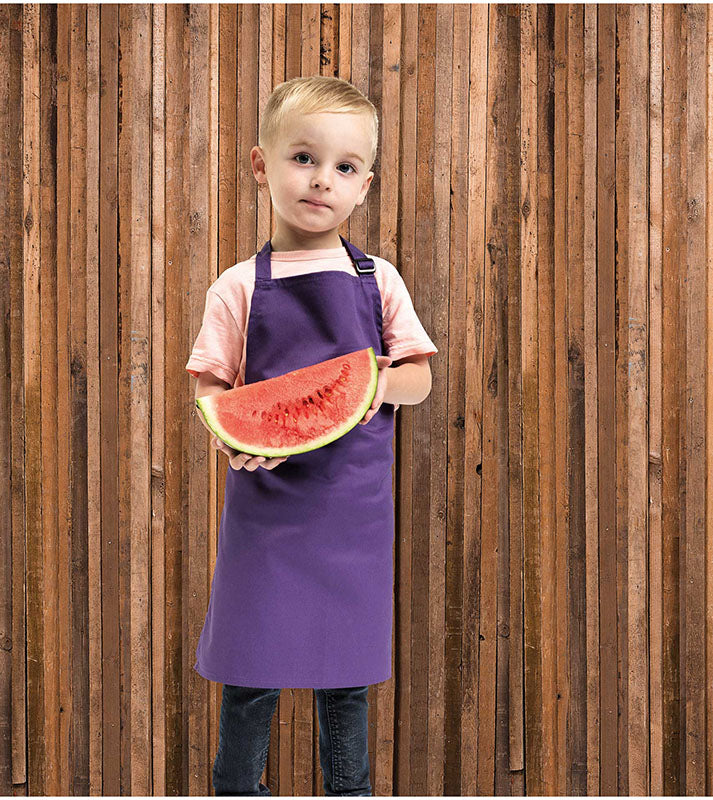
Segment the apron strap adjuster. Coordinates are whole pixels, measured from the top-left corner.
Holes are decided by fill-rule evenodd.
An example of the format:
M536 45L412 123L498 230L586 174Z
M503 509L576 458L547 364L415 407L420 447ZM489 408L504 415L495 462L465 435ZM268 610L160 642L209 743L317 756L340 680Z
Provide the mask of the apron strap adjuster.
M353 259L357 270L360 274L375 273L375 265L372 259L367 257L361 258L357 257Z
M375 264L373 260L367 256L358 248L349 242L339 233L340 239L347 250L353 262L356 269L359 274L370 274L375 273Z

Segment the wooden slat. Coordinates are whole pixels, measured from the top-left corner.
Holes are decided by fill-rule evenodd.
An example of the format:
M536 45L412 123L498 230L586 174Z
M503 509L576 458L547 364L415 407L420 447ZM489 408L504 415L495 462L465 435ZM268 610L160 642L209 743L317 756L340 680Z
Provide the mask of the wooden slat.
M40 10L40 96L41 110L40 133L40 182L41 212L37 221L40 226L40 258L42 272L40 280L41 334L42 369L41 384L42 418L42 488L43 614L44 728L44 783L42 791L49 795L60 794L60 769L61 763L58 724L60 703L59 636L57 620L58 606L58 529L57 388L57 271L56 267L57 235L56 193L57 189L57 133L56 100L46 88L52 86L57 71L57 16L51 7L41 5Z
M57 294L57 412L58 426L57 441L58 479L58 509L57 592L58 612L57 616L59 669L60 681L59 686L60 794L71 794L70 726L72 717L70 687L72 642L70 629L69 580L67 566L72 558L67 546L71 535L71 462L72 458L70 432L71 409L69 391L69 353L71 291L70 286L71 250L70 141L70 89L72 6L58 7L57 30Z
M538 5L538 68L537 77L538 107L542 110L538 134L538 226L537 291L539 427L538 431L540 508L539 523L542 558L542 656L543 786L544 795L554 795L558 793L557 696L556 595L555 488L555 443L554 364L552 356L554 349L554 172L555 101L554 94L555 66L555 5Z
M120 794L130 794L132 770L131 759L131 564L131 402L130 365L131 308L132 222L131 201L132 133L134 105L132 101L132 38L133 10L130 5L120 5L118 17L119 55L118 172L118 269L117 284L118 304L117 339L119 372L118 392L118 591L116 600L119 634L119 682L120 723L119 752L111 754L118 762L115 768L119 778ZM202 476L196 473L194 480L201 480ZM196 452L192 446L191 457Z
M412 714L418 717L418 709L412 709L413 683L417 668L414 662L414 642L418 629L415 618L422 610L414 605L419 596L414 569L420 554L420 537L414 537L415 497L418 488L414 467L416 459L414 407L402 406L396 413L396 431L397 443L395 450L397 495L402 501L396 505L395 583L401 588L395 594L394 626L395 632L394 666L396 675L395 710L394 747L398 757L394 766L392 791L411 792L413 739ZM401 276L412 298L415 290L416 228L416 193L418 77L418 5L406 4L402 6L399 72L400 96L399 149L401 166L398 178L399 208L396 261ZM340 54L344 52L341 19L340 14ZM350 56L348 49L344 56L349 64ZM339 77L347 78L348 74L340 72ZM348 28L351 36L351 23Z
M23 8L22 53L22 212L23 227L22 255L23 297L22 319L24 410L24 432L25 442L24 465L26 586L25 590L26 628L27 758L27 785L31 792L41 792L43 781L45 715L44 710L44 649L42 529L41 388L41 349L36 345L41 341L40 272L40 135L39 6L26 4Z
M685 157L687 164L686 204L687 208L686 287L687 296L685 364L686 369L685 442L686 465L685 510L686 517L685 538L686 590L685 595L685 647L686 703L685 707L686 793L702 796L706 794L706 753L705 626L705 601L706 583L705 560L705 493L706 341L701 334L706 328L706 163L704 157L707 127L706 112L706 92L707 4L691 4L685 6L688 39L686 73L687 97L686 101L687 131Z
M706 241L707 247L707 281L706 300L707 316L705 321L707 334L706 391L707 412L706 421L706 575L713 575L713 527L710 523L713 518L713 415L710 404L713 392L713 237L708 236ZM713 581L706 581L706 699L706 795L713 793ZM713 142L711 120L711 111L713 107L713 15L708 8L706 20L708 34L706 56L707 87L706 150L707 187L706 202L706 230L710 229L713 221Z
M165 576L164 641L164 707L166 736L165 795L185 794L184 763L187 738L184 734L183 675L187 679L195 661L195 639L183 645L183 626L184 610L182 590L185 553L199 558L199 553L189 550L187 535L189 524L189 493L187 489L189 450L192 458L207 458L207 448L195 454L196 445L192 440L190 400L194 394L194 387L184 368L184 354L205 306L205 285L211 280L209 271L202 277L203 287L192 288L186 237L186 222L189 218L189 135L185 111L190 93L188 62L190 37L186 17L187 8L177 4L166 4L165 54L166 87L165 110L165 156L167 171L164 179L167 202L165 209L165 280L162 290L165 307L165 382L165 434L164 465L165 476L164 525ZM191 506L202 527L211 519L211 506L208 484L214 479L209 460L208 474L196 492L199 496ZM204 291L196 309L185 301L200 294ZM184 386L183 393L173 389ZM197 443L204 448L204 438Z
M428 673L428 766L427 795L436 797L444 792L445 734L445 674L448 667L445 661L446 619L447 606L446 587L448 482L439 477L440 467L448 459L448 406L449 360L445 358L431 365L433 387L429 396L421 406L424 413L428 410L430 434L430 489L428 610L429 646ZM419 292L422 297L422 310L419 316L440 352L449 353L449 308L451 168L451 139L453 75L453 4L437 4L434 21L435 43L433 105L422 103L424 115L431 114L433 118L432 190L433 194L430 250L423 248L419 262L425 271L430 266L430 279L419 281L421 288L430 283L428 293ZM424 131L431 135L430 125L426 125ZM382 172L388 178L388 168Z
M470 29L468 164L466 299L467 318L466 329L465 419L464 423L466 434L464 461L463 536L463 621L461 663L462 709L460 737L461 795L476 795L478 785L479 723L480 579L481 557L480 545L482 476L482 400L485 383L483 376L483 341L481 326L484 315L484 295L486 264L485 218L486 200L486 130L488 115L488 79L489 7L483 3L470 6Z
M151 5L134 6L131 27L131 100L132 106L131 145L131 288L129 357L130 361L131 497L130 537L131 569L130 585L131 675L131 793L146 795L151 791L151 755L150 582L150 532L149 512L151 473L150 430L150 377L149 373L151 305L150 157L150 150L144 145L151 137Z
M442 795L462 795L462 661L464 622L464 538L463 534L466 436L474 434L472 426L466 433L466 394L463 390L466 379L468 352L449 349L447 433L447 462L452 465L448 472L446 517L447 537L444 564L446 586L445 615L444 738L449 747L444 748L444 770ZM468 321L467 294L468 278L465 266L468 262L467 224L468 220L468 104L457 101L468 96L471 5L455 4L453 8L453 49L451 99L451 139L447 146L450 151L450 275L443 276L449 290L448 311L448 340L465 341ZM386 180L382 187L382 194L386 187Z
M521 105L521 63L522 55L520 14L518 5L512 5L507 19L508 29L507 104L508 114L507 165L506 170L508 187L507 244L507 380L508 427L507 436L508 462L508 530L507 555L508 563L505 573L500 576L507 587L507 606L503 608L500 636L498 642L507 652L507 738L507 768L510 772L508 793L517 796L524 794L524 718L523 635L523 544L522 359L521 215L520 194L522 150Z
M487 153L486 182L483 327L483 395L482 409L483 431L482 454L481 548L478 689L478 751L477 794L495 795L496 749L496 658L498 604L502 601L498 594L498 550L502 543L500 527L505 525L501 498L505 497L505 511L507 507L506 483L501 460L502 430L506 423L502 397L505 392L503 306L505 291L502 274L505 268L502 263L506 255L505 185L501 178L505 173L505 126L496 122L506 119L504 100L506 89L506 6L492 4L489 8Z
M413 409L413 471L412 528L414 535L412 578L411 708L410 769L409 789L412 794L423 795L435 794L430 761L428 755L435 743L430 734L429 726L435 723L440 700L431 693L433 678L430 663L433 647L443 647L443 638L436 642L431 613L430 593L437 587L432 576L439 571L440 560L436 542L422 533L431 528L432 478L430 397ZM434 180L435 136L436 36L436 8L432 5L419 5L417 19L417 73L416 146L414 268L413 300L417 315L430 330L434 284L433 274L435 254L434 206L436 202Z
M554 362L553 389L555 416L554 421L555 542L556 564L553 578L556 582L555 607L557 722L557 794L570 795L570 770L567 727L568 712L570 700L568 674L571 653L568 640L568 565L569 561L568 528L569 515L568 502L568 440L567 436L568 404L567 392L568 360L566 335L567 315L567 221L568 107L567 99L568 33L568 5L555 5L554 36L554 247L554 284L553 288L554 334Z
M524 743L524 774L528 794L544 795L543 772L542 643L542 568L539 517L539 498L538 349L539 345L537 301L538 288L537 271L539 200L538 193L538 159L539 131L543 122L538 111L539 76L538 71L538 12L535 3L522 6L521 19L520 65L521 107L520 208L520 242L522 281L522 420L523 580L523 629L524 709L520 721Z
M204 620L209 597L209 586L206 577L214 549L209 542L205 523L206 513L210 510L214 529L214 478L203 470L196 470L193 459L205 460L209 449L209 438L193 407L192 413L190 459L188 552L190 556L184 585L184 634L188 638L183 657L187 735L189 744L187 753L188 785L190 794L207 794L210 786L212 761L208 751L208 683L193 669L196 648ZM211 155L213 126L216 122L211 110L215 101L211 79L210 60L210 6L197 4L190 7L188 29L192 45L188 71L190 113L187 122L189 141L184 177L189 189L189 213L190 227L187 238L189 271L191 292L204 298L206 289L215 279L214 265L216 261L212 235L213 187L211 177ZM191 335L196 337L202 321L200 304L196 304L191 315Z
M612 5L599 5L598 51L599 55L599 75L597 119L597 305L598 399L598 472L599 540L600 719L600 794L617 795L617 757L618 745L617 722L617 684L616 531L615 355L616 349L615 316L616 291L615 278L615 131L616 7Z
M101 557L102 751L101 776L101 789L104 794L120 795L120 753L121 731L120 706L121 689L120 670L119 567L119 441L118 392L119 368L118 248L119 172L117 168L119 120L119 5L101 7L100 47L101 99L100 103L99 224L99 330L101 443L100 447Z
M568 536L567 593L569 668L567 722L567 794L586 795L587 781L586 592L586 506L584 470L585 464L584 365L584 270L584 35L584 6L577 4L569 7L567 39L567 192L566 321L567 376L566 380L567 406L567 514Z
M153 48L151 140L152 151L151 168L151 315L150 319L151 409L150 421L151 457L151 685L151 795L166 796L167 718L164 700L166 688L166 604L160 600L166 597L166 554L165 497L166 401L171 393L166 391L166 311L164 301L164 287L167 279L166 268L166 153L164 143L166 132L166 51L164 46ZM166 6L155 4L152 8L152 42L165 42L167 31Z
M72 769L70 793L85 795L89 792L88 721L87 717L89 676L87 628L88 624L87 530L88 526L87 491L88 480L87 463L87 354L86 331L87 278L86 271L87 239L86 206L87 184L86 146L87 140L86 94L87 90L86 29L86 5L73 3L71 15L69 88L69 229L69 255L70 297L68 349L66 355L69 364L70 464L71 489L70 550L67 566L67 596L71 621L69 688L71 695L71 709L69 739Z
M0 82L0 115L8 123L0 127L0 177L0 208L14 210L13 216L7 213L0 215L0 338L0 400L5 408L12 408L13 391L17 382L12 373L12 352L5 344L12 339L13 288L21 276L16 276L14 282L11 268L12 228L11 220L19 218L18 204L21 196L17 185L19 156L18 137L12 138L12 133L21 128L21 104L14 96L21 97L21 88L13 80L12 64L19 64L18 54L10 50L10 42L18 37L11 34L10 25L22 11L21 7L2 4L0 8L0 68L7 79ZM0 584L0 691L5 701L0 706L0 725L5 733L0 740L0 790L7 796L16 777L22 782L26 781L26 754L21 759L15 756L15 731L20 722L24 725L24 715L17 721L13 714L25 708L16 703L13 685L13 660L15 655L9 646L17 614L13 614L14 501L12 464L13 436L20 436L21 416L18 405L13 412L0 415ZM19 741L24 749L26 743L24 732ZM21 482L18 478L15 485L20 486Z
M615 160L616 164L616 293L617 297L615 387L616 418L616 563L618 692L618 794L629 794L628 781L628 690L628 580L628 509L628 474L629 454L627 446L629 396L628 378L629 372L628 348L629 332L628 321L629 243L628 229L629 205L629 116L632 108L628 105L631 55L629 49L631 7L618 4L616 17L617 31L617 61L619 76L617 85L616 148Z
M678 331L681 247L679 231L685 217L681 213L681 140L682 70L680 50L681 6L663 4L663 182L662 339L661 398L663 420L661 449L662 462L663 626L663 795L676 795L682 791L680 751L682 739L680 681L681 677L680 662L679 541L681 532L678 509L679 503L679 367L683 350Z
M87 174L86 197L87 238L86 245L87 284L86 333L87 355L87 490L88 516L87 545L88 577L88 631L89 706L88 721L88 793L102 794L102 756L103 734L102 714L103 698L102 663L102 537L101 482L91 478L101 474L101 421L100 286L100 218L101 214L99 181L100 169L100 90L101 82L100 61L101 23L99 5L87 5L86 14L86 105L87 111L86 140L86 170Z
M663 620L661 499L662 457L661 441L662 431L662 340L662 296L661 292L662 270L663 200L662 190L663 166L662 150L663 52L663 4L652 4L650 12L650 50L649 161L649 322L649 407L648 411L649 449L648 461L649 477L649 635L650 795L658 796L664 794L663 773L663 757L662 624Z
M628 784L630 794L649 795L649 679L647 607L648 593L647 565L648 457L647 423L648 371L648 238L647 179L648 147L647 124L649 96L648 29L648 7L636 4L631 10L629 45L630 74L625 102L628 107L629 141L628 234L629 241L628 322L628 427L627 434L628 472L627 476L628 492L628 640L629 650L628 673Z
M600 684L599 573L598 488L597 483L598 449L597 434L598 420L597 323L597 237L596 224L597 202L597 106L598 98L597 5L587 4L584 8L584 68L583 173L583 300L584 426L585 602L586 628L586 785L582 787L587 795L598 796L600 783Z

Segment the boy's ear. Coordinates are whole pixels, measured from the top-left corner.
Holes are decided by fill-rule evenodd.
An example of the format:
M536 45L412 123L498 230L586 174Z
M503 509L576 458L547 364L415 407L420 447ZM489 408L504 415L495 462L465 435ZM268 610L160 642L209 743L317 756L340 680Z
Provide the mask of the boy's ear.
M264 154L261 147L256 145L250 150L250 157L252 170L257 182L262 183L266 181L265 160Z
M361 205L364 201L370 185L372 181L375 173L370 171L364 181L362 188L363 194L361 198L357 203L357 205Z

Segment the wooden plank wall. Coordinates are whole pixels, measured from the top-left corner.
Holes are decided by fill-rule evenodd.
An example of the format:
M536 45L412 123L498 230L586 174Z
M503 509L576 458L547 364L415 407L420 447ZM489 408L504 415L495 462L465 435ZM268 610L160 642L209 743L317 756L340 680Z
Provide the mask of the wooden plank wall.
M191 669L211 586L227 461L212 450L193 406L194 383L183 369L202 319L206 289L221 271L257 251L273 230L269 192L253 180L248 155L272 87L295 74L345 77L370 96L380 111L381 139L372 188L341 232L361 247L396 263L439 353L431 361L434 388L426 402L397 412L394 668L392 680L370 688L370 753L375 795L663 795L713 793L713 415L713 201L713 17L708 4L596 5L354 4L164 5L4 4L0 6L0 345L0 623L0 789L6 795L210 795L222 689ZM317 716L312 690L282 690L263 780L279 795L322 795Z

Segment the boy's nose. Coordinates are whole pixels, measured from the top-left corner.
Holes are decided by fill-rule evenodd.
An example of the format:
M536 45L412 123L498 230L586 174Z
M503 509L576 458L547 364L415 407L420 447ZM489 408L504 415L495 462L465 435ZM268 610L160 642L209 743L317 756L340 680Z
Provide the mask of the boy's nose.
M320 173L312 180L312 188L317 188L321 189L328 188L330 184L326 176L326 173Z

